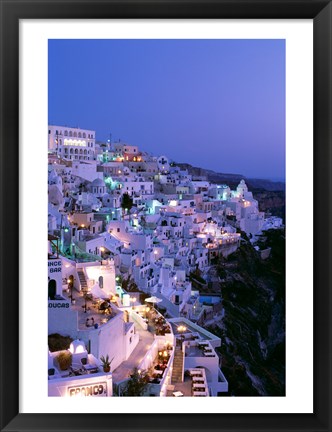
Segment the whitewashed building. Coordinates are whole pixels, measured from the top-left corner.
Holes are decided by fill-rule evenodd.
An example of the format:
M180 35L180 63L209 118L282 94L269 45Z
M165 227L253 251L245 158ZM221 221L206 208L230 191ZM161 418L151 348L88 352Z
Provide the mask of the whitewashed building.
M69 160L95 160L95 131L76 127L59 126L55 125L48 125L48 152L57 154L61 158Z

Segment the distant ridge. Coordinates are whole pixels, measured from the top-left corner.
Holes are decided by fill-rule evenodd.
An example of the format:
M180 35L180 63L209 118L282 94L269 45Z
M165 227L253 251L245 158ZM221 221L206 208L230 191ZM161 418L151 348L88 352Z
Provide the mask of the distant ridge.
M183 169L187 169L189 173L194 176L201 177L206 177L207 180L213 183L225 183L233 188L238 185L241 179L245 180L249 188L250 189L272 191L285 191L285 182L279 181L274 181L266 179L250 178L240 174L220 173L215 172L215 171L193 166L187 163L175 162L173 164Z

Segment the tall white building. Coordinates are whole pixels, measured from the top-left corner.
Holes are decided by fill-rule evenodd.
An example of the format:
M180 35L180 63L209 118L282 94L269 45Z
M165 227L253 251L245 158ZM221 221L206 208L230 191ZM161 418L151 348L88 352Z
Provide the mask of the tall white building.
M49 125L48 130L48 149L50 153L54 153L64 159L71 160L95 160L95 131L91 130L69 127L65 126Z

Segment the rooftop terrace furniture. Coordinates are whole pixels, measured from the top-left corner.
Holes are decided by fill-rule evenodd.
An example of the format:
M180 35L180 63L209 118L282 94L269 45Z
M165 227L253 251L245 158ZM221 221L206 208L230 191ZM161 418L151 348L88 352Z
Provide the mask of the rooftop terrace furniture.
M202 378L203 376L203 372L199 370L192 370L191 372L190 370L190 375L193 377L198 377Z
M73 364L70 368L70 372L75 376L77 376L82 375L86 373L82 366L78 364Z
M181 397L185 395L180 391L175 391L177 392L173 392L173 396L177 397Z
M208 343L198 343L198 347L203 349L209 346Z
M81 357L81 366L82 368L85 373L89 373L98 372L99 368L98 365L97 365L93 363L88 364L88 359L87 357L83 357L82 359Z
M86 324L85 322L86 327L89 327L94 326L95 322L94 323L94 319L93 317L91 318L87 318L86 320Z
M192 381L195 383L204 383L203 377L198 377L194 376L193 378L192 376Z

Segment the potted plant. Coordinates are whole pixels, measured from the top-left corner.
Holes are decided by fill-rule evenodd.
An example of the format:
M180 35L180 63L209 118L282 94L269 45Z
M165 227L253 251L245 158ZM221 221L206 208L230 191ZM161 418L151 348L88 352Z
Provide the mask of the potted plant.
M148 372L139 370L135 367L134 370L130 373L129 378L124 387L122 391L122 396L143 396L145 393L149 383L150 378Z
M62 351L56 358L59 365L60 370L64 371L65 370L66 370L71 366L72 362L72 356L71 352L67 351Z
M101 355L100 359L102 363L104 372L110 372L110 366L113 360L114 359L110 360L109 361L109 356L107 353L106 357L102 356Z

